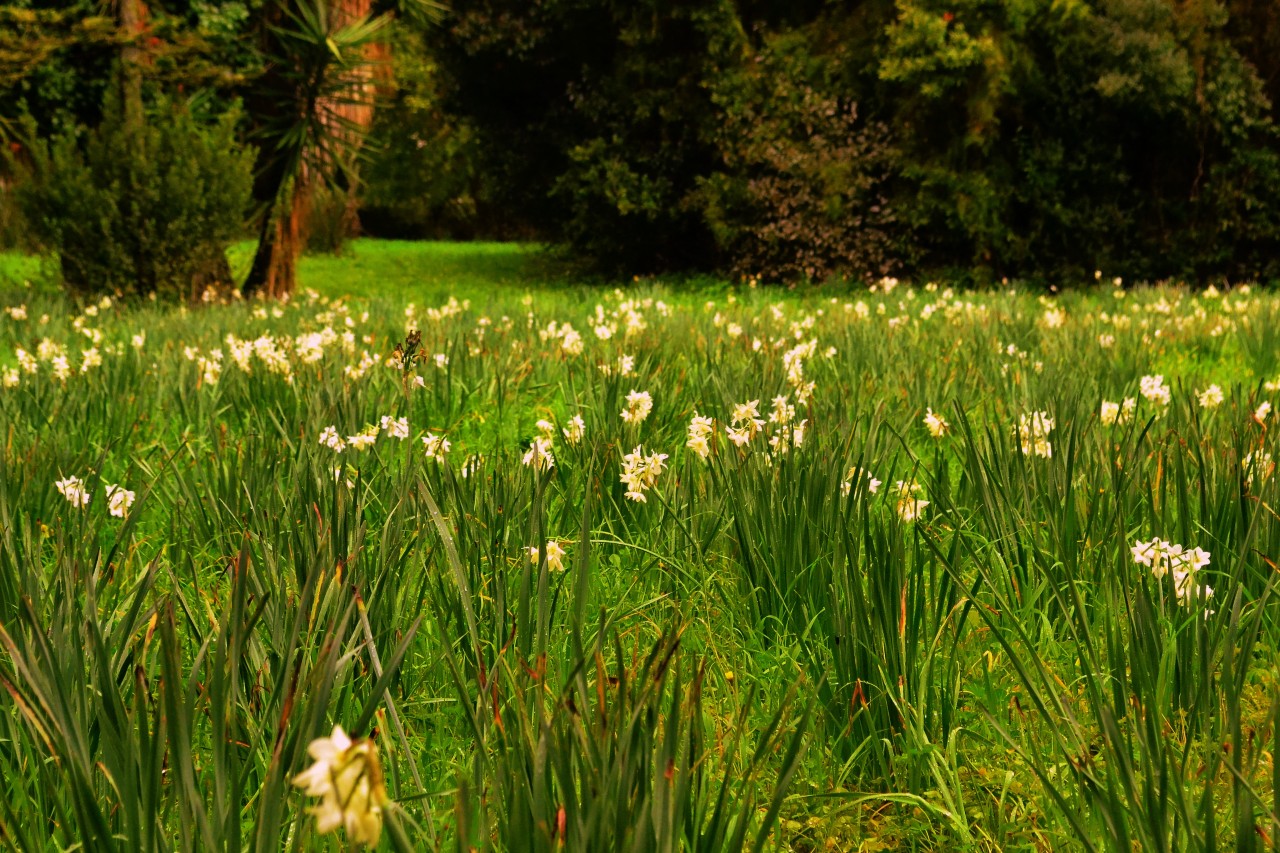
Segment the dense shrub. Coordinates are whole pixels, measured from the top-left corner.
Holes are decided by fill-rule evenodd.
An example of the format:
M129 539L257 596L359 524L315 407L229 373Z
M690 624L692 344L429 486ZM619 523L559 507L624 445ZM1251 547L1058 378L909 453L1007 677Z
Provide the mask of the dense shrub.
M711 267L789 277L962 269L982 278L1016 277L1067 282L1090 278L1096 268L1131 279L1280 276L1280 145L1273 97L1280 77L1272 50L1280 30L1274 4L1245 0L876 0L860 4L783 3L749 0L614 4L601 0L457 0L450 24L428 41L446 77L447 107L475 131L485 179L515 218L545 225L544 235L601 264L631 271L657 267Z
M476 133L465 118L444 109L439 71L421 33L402 28L393 33L391 52L395 91L378 109L369 141L370 160L363 174L366 183L361 193L361 229L376 236L399 237L467 238L481 234L504 237L519 233L520 228L511 229L511 212L491 202L485 171L480 162Z
M1162 0L1103 0L1097 3L1007 0L897 0L898 18L888 30L879 68L890 118L904 147L903 174L912 189L900 201L934 263L977 267L995 275L1079 278L1098 268L1136 278L1276 275L1280 244L1277 137L1260 80L1221 32L1226 17L1212 0L1175 4Z
M750 61L723 74L712 91L723 121L715 141L724 163L704 184L704 214L712 226L728 268L738 276L756 276L767 280L822 279L841 274L879 277L894 272L906 250L887 196L887 180L895 161L889 131L882 123L860 121L857 106L840 93L829 58L814 55L803 38L778 39Z
M497 199L517 218L545 225L545 235L604 267L627 272L709 266L716 260L716 242L701 210L701 182L720 162L713 140L719 120L707 86L720 65L737 61L745 41L731 0L698 0L678 4L649 0L623 4L592 0L466 0L453 4L453 17L433 40L433 50L446 76L448 107L461 114L481 133L481 153Z
M23 210L37 239L58 254L64 281L73 291L89 294L100 292L195 299L207 289L231 285L224 249L230 241L241 235L250 192L252 157L236 141L234 115L211 123L201 123L182 107L162 103L153 117L138 126L127 126L118 109L109 109L102 125L88 134L65 134L36 152L34 178L22 188Z

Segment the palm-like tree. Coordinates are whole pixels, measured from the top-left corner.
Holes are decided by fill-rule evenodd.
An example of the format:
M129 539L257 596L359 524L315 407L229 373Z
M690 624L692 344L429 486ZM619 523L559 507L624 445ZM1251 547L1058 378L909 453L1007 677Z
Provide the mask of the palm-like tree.
M263 71L250 83L245 100L252 121L258 153L254 192L259 244L242 293L280 299L294 289L296 260L303 238L301 227L311 190L320 182L349 189L356 182L356 161L371 117L376 57L372 46L391 19L389 13L372 15L369 0L339 3L328 0L279 0L264 9L260 30L264 60Z

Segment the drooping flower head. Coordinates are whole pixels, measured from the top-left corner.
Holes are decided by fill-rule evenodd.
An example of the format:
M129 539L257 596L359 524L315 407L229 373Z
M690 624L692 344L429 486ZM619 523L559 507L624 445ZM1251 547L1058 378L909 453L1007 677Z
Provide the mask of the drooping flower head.
M336 724L330 737L313 740L307 751L316 762L294 778L293 785L304 789L308 796L320 798L320 802L307 810L315 818L317 834L324 835L342 826L351 842L373 847L381 837L384 809L391 805L385 789L376 743L368 739L352 739Z

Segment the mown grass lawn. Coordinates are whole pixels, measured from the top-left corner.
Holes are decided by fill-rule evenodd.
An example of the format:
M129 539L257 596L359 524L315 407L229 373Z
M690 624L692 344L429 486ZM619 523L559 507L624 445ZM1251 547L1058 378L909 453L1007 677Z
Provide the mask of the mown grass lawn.
M1263 850L1279 835L1274 790L1280 620L1273 590L1279 545L1273 402L1280 402L1280 299L1266 291L1096 286L1057 297L1013 288L973 294L930 283L782 290L717 282L590 284L566 278L526 247L356 242L347 257L303 259L300 293L289 304L123 305L111 300L74 305L42 281L38 261L0 257L0 543L0 839L15 849L343 849L376 824L381 845L397 849L608 850ZM291 783L336 723L358 739L334 785L361 779L371 800L342 798L337 832L322 835L307 808L321 801Z

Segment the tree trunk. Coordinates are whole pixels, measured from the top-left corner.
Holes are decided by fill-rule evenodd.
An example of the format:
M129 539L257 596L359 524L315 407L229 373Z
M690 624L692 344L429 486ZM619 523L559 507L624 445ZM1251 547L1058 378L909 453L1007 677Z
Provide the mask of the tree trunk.
M142 96L142 64L144 60L144 50L136 44L146 29L147 10L141 0L118 0L118 23L125 37L120 54L120 92L126 128L136 129L142 126L144 119Z
M263 217L258 244L250 271L242 290L244 297L258 296L275 300L286 298L295 290L297 259L305 239L303 231L309 191L304 181L300 178L295 181L292 189L281 194L281 201Z

